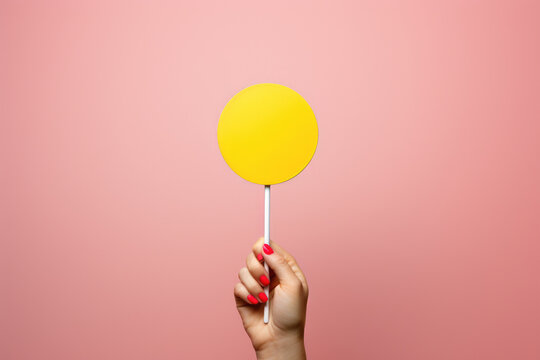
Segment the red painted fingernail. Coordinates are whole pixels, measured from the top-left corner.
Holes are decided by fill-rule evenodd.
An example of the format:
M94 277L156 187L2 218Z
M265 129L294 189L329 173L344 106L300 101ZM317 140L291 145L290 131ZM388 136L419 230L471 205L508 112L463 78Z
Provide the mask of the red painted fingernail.
M260 294L258 295L260 300L264 303L268 300L268 299L265 293L264 292L260 292L262 293L258 293Z
M264 244L263 247L263 251L267 254L269 255L273 253L273 251L271 247L267 244Z
M247 296L248 301L252 303L253 304L257 304L258 302L256 298L252 295L251 294Z
M264 275L264 274L260 276L260 280L263 285L266 286L270 284L270 282L268 278Z
M263 260L263 256L262 253L258 253L260 254L257 254L257 257L258 261L262 261Z

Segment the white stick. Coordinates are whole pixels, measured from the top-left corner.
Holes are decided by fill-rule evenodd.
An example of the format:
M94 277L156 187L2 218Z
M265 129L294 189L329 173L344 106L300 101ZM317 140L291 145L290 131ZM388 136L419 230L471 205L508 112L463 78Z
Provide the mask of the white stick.
M264 230L264 243L270 245L270 185L265 185L265 207ZM266 325L269 321L269 305L270 301L269 290L269 286L265 286L264 291L266 295L268 300L265 304L264 311L264 322ZM270 276L268 264L264 261L264 267L268 274L268 277L270 281Z

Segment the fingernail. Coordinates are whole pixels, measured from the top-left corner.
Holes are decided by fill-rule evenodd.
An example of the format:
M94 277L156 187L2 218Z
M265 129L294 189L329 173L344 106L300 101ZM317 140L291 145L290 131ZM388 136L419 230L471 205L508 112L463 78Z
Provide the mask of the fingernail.
M263 285L266 286L270 284L270 282L268 278L264 275L264 274L260 276L260 280Z
M273 251L271 247L267 244L264 244L263 247L263 251L267 254L269 255L273 253Z
M258 261L262 261L263 260L263 256L262 253L258 253L260 254L257 254L257 259Z
M265 293L264 292L260 292L258 296L260 300L264 303L268 300L268 299Z
M248 301L252 303L253 304L257 304L258 302L256 298L252 295L251 294L247 296Z

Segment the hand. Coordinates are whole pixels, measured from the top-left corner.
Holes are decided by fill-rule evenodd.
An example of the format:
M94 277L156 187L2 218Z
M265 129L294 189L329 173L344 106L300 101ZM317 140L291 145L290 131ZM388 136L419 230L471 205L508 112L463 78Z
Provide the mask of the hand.
M237 309L242 319L244 328L250 339L257 355L257 359L305 359L304 332L308 294L308 286L305 276L292 256L272 240L263 250L264 239L260 238L254 245L246 260L246 267L241 268L238 274L240 281L234 288L234 293ZM270 300L268 325L263 322L264 307L266 300L263 287L268 284L268 278L270 278L269 296ZM261 260L267 263L270 269L270 276L266 271Z

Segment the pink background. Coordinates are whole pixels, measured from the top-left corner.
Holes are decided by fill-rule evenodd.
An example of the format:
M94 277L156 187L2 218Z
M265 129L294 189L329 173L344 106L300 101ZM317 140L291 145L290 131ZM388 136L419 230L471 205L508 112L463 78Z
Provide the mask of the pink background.
M216 128L221 109L234 93L256 82L276 82L293 88L307 99L317 116L321 133L317 153L308 168L293 181L273 187L272 237L296 256L310 283L306 339L310 359L540 359L540 190L540 21L538 1L466 1L228 2L34 1L2 2L0 6L0 212L0 359L244 359L254 357L233 302L233 287L248 251L263 231L263 188L238 178L225 164L217 147Z

